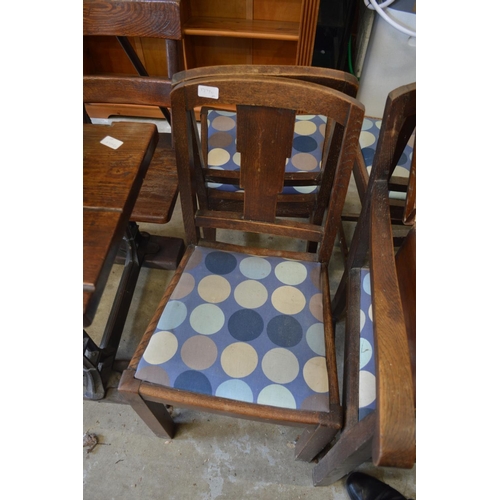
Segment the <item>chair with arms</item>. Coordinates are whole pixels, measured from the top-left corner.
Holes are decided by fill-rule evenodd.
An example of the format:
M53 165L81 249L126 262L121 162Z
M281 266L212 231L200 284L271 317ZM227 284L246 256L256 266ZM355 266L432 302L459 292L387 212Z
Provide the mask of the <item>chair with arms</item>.
M117 37L140 76L128 76L119 74L103 75L85 75L83 79L83 94L84 104L101 103L124 105L157 106L162 110L166 120L170 123L170 102L171 78L178 69L178 56L181 37L180 10L180 0L83 0L83 36L104 36ZM170 133L160 133L160 138L151 163L132 213L131 222L163 224L170 220L178 194L178 184L174 150ZM150 77L134 50L128 37L148 37L164 39L166 46L168 77ZM167 269L175 269L183 249L183 244L179 238L166 238L151 236L152 247L160 248L156 255L148 255L144 264ZM84 107L84 120L90 121Z
M388 97L372 169L360 216L349 252L346 268L333 301L333 317L336 322L346 309L346 316L343 393L344 427L331 448L314 469L313 476L315 485L327 485L339 479L370 458L375 465L411 468L415 462L415 436L416 430L415 403L416 277L415 172L417 155L413 155L404 221L410 228L397 252L394 248L389 193L389 178L400 147L415 129L416 107L416 84L401 87L391 92Z
M173 126L182 206L188 248L120 382L119 391L157 435L174 437L175 425L165 406L170 405L306 428L295 448L297 458L310 461L327 445L342 426L342 414L338 392L333 324L331 320L328 268L350 175L364 112L362 105L351 97L323 86L291 79L246 74L214 76L210 69L184 72L184 80L177 80L171 93ZM276 216L279 198L286 180L285 164L291 153L297 111L323 115L335 122L341 145L325 217L320 223ZM231 211L204 206L198 201L206 183L204 159L194 109L215 104L237 107L237 148L241 155L240 186L244 191L242 206ZM217 242L203 237L207 229L217 229ZM317 252L306 252L307 241L317 242Z

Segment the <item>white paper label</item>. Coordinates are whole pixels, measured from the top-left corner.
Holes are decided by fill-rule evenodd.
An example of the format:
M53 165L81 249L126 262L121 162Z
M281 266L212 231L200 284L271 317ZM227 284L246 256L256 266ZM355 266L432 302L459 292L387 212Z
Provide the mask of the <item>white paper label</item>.
M198 96L200 97L204 97L214 99L218 99L219 97L219 89L216 87L205 86L203 85L199 85L198 88Z
M113 149L118 149L123 143L123 142L110 136L106 136L102 141L101 139L101 144L105 145Z

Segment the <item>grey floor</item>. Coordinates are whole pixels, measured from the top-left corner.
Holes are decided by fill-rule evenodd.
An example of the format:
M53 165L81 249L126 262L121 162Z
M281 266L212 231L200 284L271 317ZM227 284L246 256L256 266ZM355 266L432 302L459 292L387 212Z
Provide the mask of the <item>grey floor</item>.
M311 475L314 464L294 461L294 444L301 429L273 425L178 409L174 409L174 419L180 423L175 440L165 440L155 436L129 406L104 402L83 401L83 433L95 434L100 442L91 452L88 447L83 447L83 499L88 500L158 500L163 499L174 500L193 499L197 500L284 499L290 500L301 499L350 499L345 490L345 479L326 487L313 487ZM141 273L120 345L118 359L129 359L141 337L171 277L174 272L143 268ZM416 499L416 466L411 470L377 468L366 462L359 469L388 483L409 498ZM95 320L87 332L98 342L122 269L117 264L113 269ZM173 218L167 225L141 225L141 229L154 234L183 236L183 229L180 209L177 205ZM342 274L342 260L338 245L331 262L331 287L333 294ZM352 181L347 204L347 210L358 208L358 201ZM343 325L340 323L337 333L339 356L342 352ZM353 223L346 223L347 236L352 235Z

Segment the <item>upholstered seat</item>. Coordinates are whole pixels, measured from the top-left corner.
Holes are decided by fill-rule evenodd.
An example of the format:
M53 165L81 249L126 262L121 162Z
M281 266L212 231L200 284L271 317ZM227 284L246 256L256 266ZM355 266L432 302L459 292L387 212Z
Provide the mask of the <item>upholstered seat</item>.
M376 406L376 375L374 353L375 352L374 345L373 322L370 279L370 274L369 269L365 268L360 270L360 303L359 301L360 320L359 387L359 421L375 410Z
M321 263L301 262L275 257L262 257L233 252L226 252L197 246L187 264L184 272L163 311L137 369L136 378L169 387L242 401L287 408L328 411L328 381L326 365L320 274Z

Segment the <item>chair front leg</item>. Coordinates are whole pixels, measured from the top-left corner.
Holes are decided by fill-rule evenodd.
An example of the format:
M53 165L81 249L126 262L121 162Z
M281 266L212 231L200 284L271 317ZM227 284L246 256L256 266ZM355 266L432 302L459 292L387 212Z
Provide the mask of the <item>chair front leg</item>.
M164 439L171 439L175 436L176 426L165 404L163 404L144 400L139 393L139 389L141 381L134 378L134 371L129 369L124 371L119 384L119 390L128 404L132 407L154 434Z

